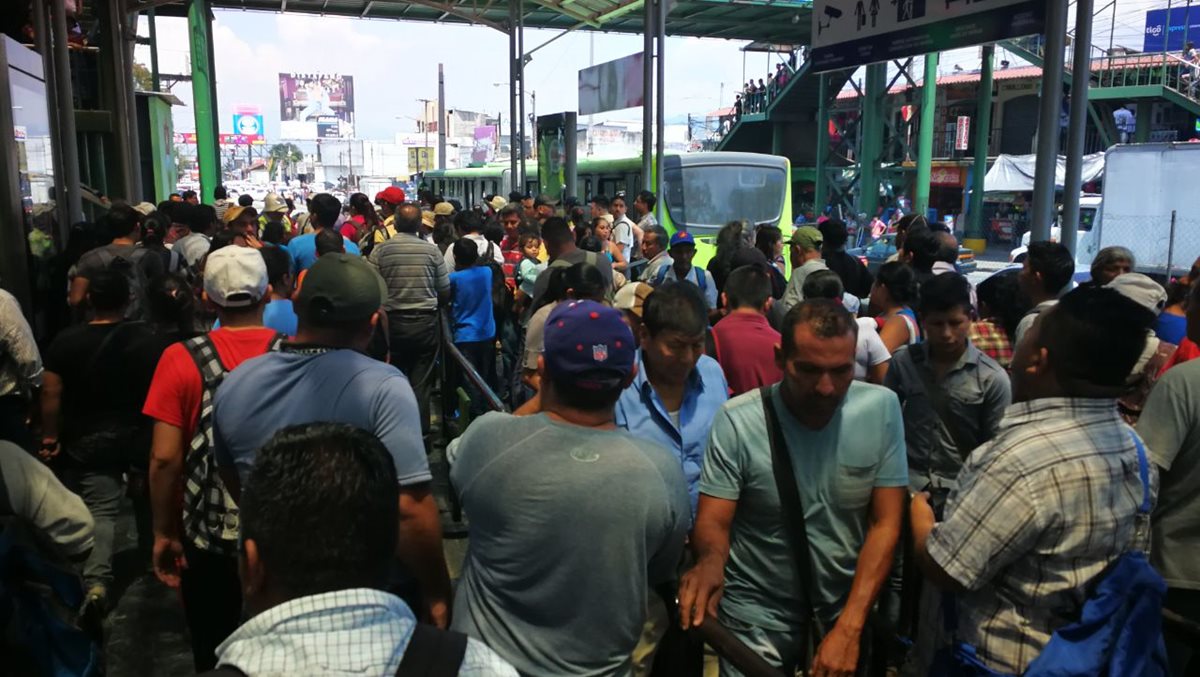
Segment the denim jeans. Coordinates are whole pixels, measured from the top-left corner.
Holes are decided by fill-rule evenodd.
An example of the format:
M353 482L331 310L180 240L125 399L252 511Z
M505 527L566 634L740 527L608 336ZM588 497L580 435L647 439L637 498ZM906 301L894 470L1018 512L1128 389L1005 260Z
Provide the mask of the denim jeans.
M66 486L81 497L92 515L95 524L94 533L94 546L84 565L83 575L86 590L98 585L106 588L111 585L115 527L123 494L122 474L120 470L91 468L72 463L63 471Z

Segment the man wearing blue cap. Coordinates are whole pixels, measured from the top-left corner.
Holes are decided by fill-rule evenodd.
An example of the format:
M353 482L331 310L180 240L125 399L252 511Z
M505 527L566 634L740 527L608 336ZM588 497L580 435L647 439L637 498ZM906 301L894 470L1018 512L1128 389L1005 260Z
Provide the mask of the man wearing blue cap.
M619 311L589 300L561 303L548 317L538 369L541 381L542 412L525 418L494 412L479 418L449 449L452 479L470 516L470 547L457 593L452 628L484 642L524 674L627 674L631 668L631 654L639 640L651 586L673 580L690 520L690 504L680 463L671 452L652 442L631 436L615 426L614 406L636 374L636 345ZM619 496L601 488L619 487Z
M693 266L692 261L696 253L695 240L691 234L681 230L671 236L669 251L673 265L660 267L657 274L647 282L656 287L667 281L677 280L690 282L698 287L704 296L709 311L717 307L717 287L711 274L707 271Z

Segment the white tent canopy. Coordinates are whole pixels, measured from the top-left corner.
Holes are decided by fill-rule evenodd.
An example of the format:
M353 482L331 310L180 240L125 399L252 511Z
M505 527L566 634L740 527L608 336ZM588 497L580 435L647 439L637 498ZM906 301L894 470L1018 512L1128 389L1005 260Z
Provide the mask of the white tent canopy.
M1033 191L1036 161L1036 155L1009 155L1001 154L996 159L992 167L985 176L985 192L1014 192ZM1082 157L1082 182L1086 183L1097 180L1103 175L1104 165L1104 153L1094 153ZM1060 155L1056 160L1055 183L1056 189L1061 190L1064 186L1066 158Z

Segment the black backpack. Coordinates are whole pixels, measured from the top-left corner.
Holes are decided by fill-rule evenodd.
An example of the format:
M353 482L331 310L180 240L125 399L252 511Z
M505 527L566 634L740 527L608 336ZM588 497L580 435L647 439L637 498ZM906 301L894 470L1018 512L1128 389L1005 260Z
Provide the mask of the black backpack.
M150 251L140 247L135 249L127 256L116 253L110 248L102 248L98 251L106 269L112 271L121 273L127 279L130 290L130 300L125 313L125 319L134 320L140 320L147 319L145 299L148 280L151 274L147 269L147 262L162 261L150 256Z
M453 631L441 630L433 626L418 623L415 627L411 640L406 648L396 673L397 677L457 677L464 658L468 640L467 635ZM201 674L200 677L248 677L240 670L231 666L223 666Z

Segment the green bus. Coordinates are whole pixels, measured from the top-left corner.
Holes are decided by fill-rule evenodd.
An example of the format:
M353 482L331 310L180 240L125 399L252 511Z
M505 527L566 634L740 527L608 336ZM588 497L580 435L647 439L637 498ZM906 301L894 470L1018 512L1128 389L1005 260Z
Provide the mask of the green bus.
M741 220L753 226L772 225L780 227L787 237L792 225L791 167L787 158L763 154L728 152L707 152L663 157L664 196L660 196L660 221L671 234L680 229L690 232L701 241L695 263L702 266L711 257L713 247L707 243L726 222ZM476 168L425 171L420 176L420 182L435 193L458 200L466 208L482 205L485 195L506 194L510 188L510 165L498 163ZM612 196L620 192L629 193L629 204L643 185L641 156L619 159L579 159L577 167L577 186L580 196L586 199L596 195ZM539 193L536 177L528 180L524 193Z

